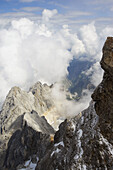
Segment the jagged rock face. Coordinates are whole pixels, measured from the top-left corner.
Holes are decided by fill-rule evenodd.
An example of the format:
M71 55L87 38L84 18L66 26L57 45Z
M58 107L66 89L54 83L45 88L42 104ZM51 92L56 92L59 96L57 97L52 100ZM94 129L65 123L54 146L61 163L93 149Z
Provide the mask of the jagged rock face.
M93 93L92 97L95 102L91 103L88 109L87 109L74 118L66 121L60 125L59 130L55 135L54 141L54 145L52 148L38 164L36 168L38 170L50 170L48 169L55 170L55 169L62 170L80 170L80 169L84 170L88 169L92 170L96 169L105 170L103 169L113 170L113 130L112 132L113 126L113 38L108 38L103 48L103 56L101 62L102 67L105 71L104 75L103 80Z
M9 170L18 169L18 164L20 168L26 159L27 161L30 157L32 160L34 156L35 159L35 163L37 162L36 158L41 159L44 155L46 151L46 149L50 147L52 144L50 138L50 136L46 134L42 134L41 132L38 132L31 128L32 127L27 126L27 123L26 123L23 128L22 130L17 130L12 136L8 143L8 147L4 164L4 170Z
M54 129L48 124L47 120L43 117L41 117L44 113L48 111L48 110L53 104L53 102L50 97L51 87L48 86L44 84L43 86L40 82L39 82L34 85L34 86L30 88L29 92L26 92L17 87L12 88L7 96L2 108L0 115L0 159L1 161L0 168L3 164L3 162L5 158L5 153L8 146L8 142L11 136L18 130L22 130L23 125L23 121L24 123L26 121L29 127L31 127L35 130L44 134L50 135L55 133ZM50 105L48 105L47 101L48 97L50 99L49 101ZM32 92L34 91L37 91L36 95Z
M2 109L0 116L0 125L2 126L2 130L6 132L10 127L11 125L17 117L21 115L25 112L32 112L30 111L35 110L39 115L43 115L43 113L47 111L49 107L46 103L46 97L45 97L47 94L49 99L50 98L49 91L50 91L50 87L46 85L46 89L45 90L45 85L43 85L39 82L38 81L32 88L31 87L29 92L22 91L19 87L16 87L12 88L7 96L3 106ZM39 91L36 93L38 93L37 95L33 95L35 90ZM51 105L53 104L52 101L53 100L50 101ZM40 92L45 91L42 93Z
M54 135L55 132L53 128L49 125L47 121L44 117L40 117L35 111L33 111L29 113L25 113L17 118L18 119L14 122L13 123L11 128L13 129L18 123L18 128L20 124L20 128L13 133L13 134L8 143L6 155L5 157L4 168L9 170L16 169L17 166L23 163L24 163L24 161L29 159L29 157L36 155L35 157L38 157L39 159L43 157L46 150L51 144L51 140L50 135ZM17 129L17 127L15 128Z
M101 62L100 61L101 66L105 71L106 72L112 76L113 76L113 37L108 37L104 45L103 50L103 56Z
M101 65L102 67L105 71L103 78L103 80L99 86L97 87L92 96L93 100L96 102L95 105L96 112L99 116L99 125L101 132L105 138L107 138L109 142L113 145L113 39L112 37L108 37L104 45L103 50L103 56L101 61Z
M54 106L53 102L49 99L51 91L50 87L46 85L36 84L31 88L30 87L30 92L24 95L20 94L19 89L15 90L20 99L15 102L21 104L21 111L15 112L15 110L19 107L13 108L15 99L12 103L12 98L8 95L9 97L4 104L3 109L0 116L2 125L0 143L1 141L3 146L3 141L8 141L9 140L8 145L6 156L5 155L4 169L11 170L17 169L18 170L22 170L23 167L27 170L31 167L26 165L25 161L30 162L30 166L35 161L34 169L39 170L97 170L95 169L104 170L113 170L113 134L112 132L113 124L113 70L112 65L113 67L113 38L108 38L104 46L103 51L103 57L101 61L102 68L105 70L103 80L99 86L97 87L92 96L93 100L90 104L88 108L79 114L75 118L65 120L59 127L59 130L55 133L53 128L50 126L44 117L41 117L40 113L41 112ZM50 139L50 134L55 134L54 143ZM38 104L37 108L39 112L37 114L35 103L38 99ZM20 101L24 98L26 100L25 105ZM7 123L7 120L10 120L8 124L6 130L4 124ZM7 139L7 138L12 135L11 140ZM28 99L30 94L31 103ZM4 160L1 156L0 161ZM30 109L34 110L32 113ZM25 114L23 112L25 108ZM5 149L7 146L4 146ZM8 104L8 100L10 101ZM8 134L9 136L5 135Z
M50 170L48 169L55 170L55 169L62 170L80 170L80 169L84 170L88 169L92 170L97 169L106 169L112 170L113 166L113 154L112 156L113 149L112 145L105 139L104 138L100 132L100 130L98 127L98 117L96 114L94 107L94 103L92 102L89 107L89 108L84 111L81 113L76 117L70 120L66 120L65 122L60 125L59 130L55 135L54 141L54 145L51 150L49 150L45 156L38 164L36 168L36 170Z

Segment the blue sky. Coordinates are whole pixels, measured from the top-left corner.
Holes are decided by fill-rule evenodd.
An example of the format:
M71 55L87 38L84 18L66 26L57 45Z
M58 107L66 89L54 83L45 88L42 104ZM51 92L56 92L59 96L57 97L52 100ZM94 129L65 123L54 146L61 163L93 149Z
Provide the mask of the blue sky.
M73 17L76 17L76 12L77 14L77 18L80 19L105 20L107 20L106 21L111 19L112 21L113 11L113 1L111 0L89 0L0 0L0 13L9 13L9 17L11 12L15 13L15 17L16 16L16 12L25 12L27 16L27 13L41 14L41 11L46 8L47 9L57 9L59 14L73 14ZM24 13L23 14L24 16Z

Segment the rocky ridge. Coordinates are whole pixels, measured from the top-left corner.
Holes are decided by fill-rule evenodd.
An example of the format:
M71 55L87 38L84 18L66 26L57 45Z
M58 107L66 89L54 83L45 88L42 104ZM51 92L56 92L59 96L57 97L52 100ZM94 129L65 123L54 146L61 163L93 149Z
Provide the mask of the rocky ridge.
M97 87L92 95L92 100L89 105L87 109L83 111L73 118L65 120L64 122L60 124L59 129L56 133L53 128L47 121L44 116L49 110L49 114L51 113L51 109L55 107L54 102L51 97L51 90L52 86L42 85L39 83L35 84L28 92L23 92L17 87L13 88L9 93L3 106L0 116L1 134L0 139L1 145L0 143L1 148L0 153L2 165L0 170L22 170L24 169L49 170L112 170L113 168L113 125L113 82L112 78L113 74L113 37L108 37L104 45L103 50L103 56L101 61L101 65L105 72L103 78L103 80L98 87Z
M9 141L13 134L17 132L18 130L21 131L23 130L23 125L25 121L27 125L27 126L31 128L35 131L40 132L43 134L46 134L50 136L50 134L54 134L56 132L55 131L52 126L48 123L44 116L45 112L47 115L47 113L50 108L54 107L54 103L52 99L51 98L51 87L45 84L43 85L39 82L37 82L34 86L30 88L29 92L26 92L22 90L18 87L14 87L12 88L7 96L2 108L0 115L0 131L1 129L0 136L0 156L1 164L0 166L3 166L4 161L7 147L9 147Z
M103 81L100 84L95 90L92 96L93 101L90 103L89 108L85 110L76 117L66 121L60 125L59 129L56 133L54 139L54 145L47 153L44 158L39 161L37 165L36 170L56 170L54 169L63 170L92 170L96 169L103 170L112 170L113 168L113 111L113 82L112 78L113 72L113 37L108 37L104 45L103 50L103 56L101 61L101 65L105 72L103 77Z

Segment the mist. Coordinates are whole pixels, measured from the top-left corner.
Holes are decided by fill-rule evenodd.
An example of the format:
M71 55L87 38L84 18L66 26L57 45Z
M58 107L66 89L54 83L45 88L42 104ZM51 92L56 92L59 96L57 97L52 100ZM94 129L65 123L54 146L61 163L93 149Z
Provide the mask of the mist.
M50 10L45 9L42 13L41 20L32 20L27 18L13 19L6 22L6 26L4 23L4 18L0 23L1 26L3 22L4 27L0 27L0 91L0 101L2 104L6 96L11 87L18 86L25 90L26 90L36 82L40 81L43 83L51 84L56 82L60 82L68 73L67 69L71 60L74 58L87 60L91 61L95 61L95 64L86 72L87 76L90 72L92 73L91 82L96 85L101 81L102 75L102 71L98 63L99 63L101 56L101 50L104 42L107 36L113 35L113 29L110 27L106 27L100 32L96 30L95 22L90 23L81 27L77 32L72 33L71 28L67 25L62 25L62 27L57 27L56 23L51 22L51 19L56 19L54 17L58 15L58 11L56 9ZM87 95L82 97L80 101L76 103L67 101L64 94L62 94L62 97L55 96L57 101L65 101L64 107L67 113L66 114L72 115L79 112L85 108L88 104L91 99L90 96L91 92L88 92ZM84 59L83 56L87 56Z

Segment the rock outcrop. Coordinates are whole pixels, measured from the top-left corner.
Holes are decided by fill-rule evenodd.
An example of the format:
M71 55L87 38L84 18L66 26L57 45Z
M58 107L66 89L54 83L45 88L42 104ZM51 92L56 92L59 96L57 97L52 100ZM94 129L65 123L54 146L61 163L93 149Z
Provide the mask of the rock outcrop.
M56 170L54 169L63 170L92 170L96 169L103 170L113 170L113 67L113 38L109 37L106 41L103 50L103 56L101 62L102 67L105 71L104 75L103 80L99 86L95 90L92 96L93 100L90 104L89 108L85 110L76 117L66 121L60 125L59 129L56 133L54 139L54 145L47 153L42 160L39 161L37 165L36 170Z
M95 102L95 106L96 112L99 116L99 126L102 134L113 146L113 37L108 37L104 45L103 50L103 55L102 59L100 63L102 68L105 70L103 80L100 84L96 89L93 94L92 97Z
M28 93L22 91L16 87L12 89L7 97L2 109L0 116L1 132L0 140L1 148L0 156L1 163L3 160L3 165L1 170L22 170L23 168L27 170L29 169L38 170L113 170L113 37L108 37L103 48L103 56L101 61L101 65L105 72L102 81L98 87L97 87L92 95L92 100L89 105L87 109L83 111L73 118L67 119L59 125L59 130L55 133L53 128L48 122L45 117L43 116L51 113L52 113L51 109L55 108L55 104L51 97L51 90L52 86L42 85L39 83L35 84L29 91Z
M34 85L34 86L30 88L29 92L26 92L22 90L18 87L14 87L12 88L7 96L2 108L0 115L0 158L1 162L0 167L4 166L3 165L6 153L6 150L9 146L8 142L12 135L17 132L22 130L23 126L23 122L27 122L28 127L30 127L35 131L40 132L47 135L53 134L55 133L54 129L50 126L46 119L45 120L44 113L46 112L52 107L54 106L53 101L51 98L51 87L50 87L45 84L43 85L39 82Z
M25 168L24 162L28 160L29 159L31 159L31 162L35 164L36 166L37 161L43 157L47 149L53 145L51 141L50 134L54 134L54 130L48 124L48 130L47 127L47 122L42 118L43 119L39 122L39 120L38 120L40 127L39 131L34 130L32 127L28 126L26 121L25 121L21 130L18 130L13 134L8 143L8 148L7 150L5 159L3 168L6 170L11 170L16 169ZM45 121L45 124L43 124L44 123ZM41 127L44 126L46 127ZM41 124L42 122L42 125ZM43 132L45 133L42 133Z
M89 108L85 110L76 117L70 120L66 120L65 122L60 125L59 130L55 135L54 141L54 145L51 150L49 150L42 160L39 161L37 165L36 170L50 170L48 169L55 170L55 169L62 170L80 170L80 169L84 170L88 169L92 170L97 169L103 170L104 169L112 170L113 168L113 147L111 143L101 134L101 131L98 126L99 119L95 111L94 106L94 102L91 102Z

